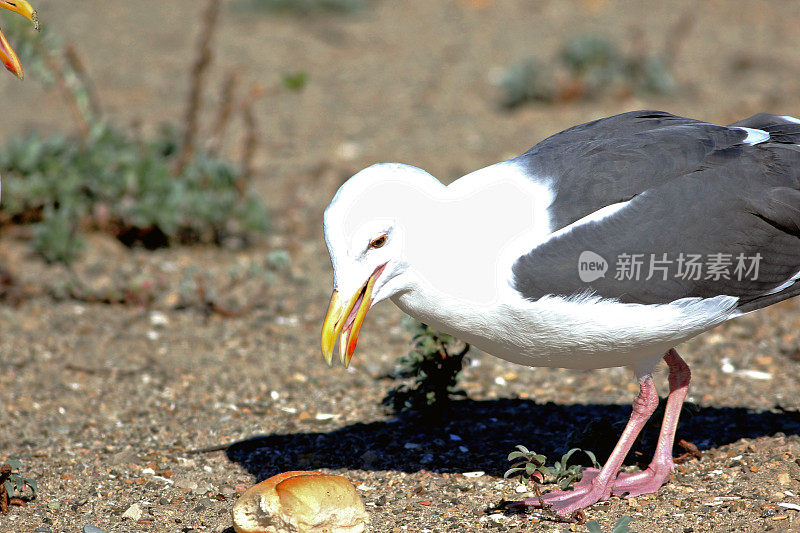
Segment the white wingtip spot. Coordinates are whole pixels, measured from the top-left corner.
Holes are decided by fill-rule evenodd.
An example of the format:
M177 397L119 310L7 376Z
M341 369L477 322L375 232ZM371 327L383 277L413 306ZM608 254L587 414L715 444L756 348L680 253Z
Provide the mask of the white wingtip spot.
M800 119L788 115L784 115L779 117L789 122L800 124Z
M742 142L749 145L753 145L761 143L768 141L770 137L769 133L762 130L750 128L742 127L737 128L744 131L748 134Z
M792 277L782 284L768 291L763 294L764 296L777 293L795 284L800 278L800 271L795 274Z

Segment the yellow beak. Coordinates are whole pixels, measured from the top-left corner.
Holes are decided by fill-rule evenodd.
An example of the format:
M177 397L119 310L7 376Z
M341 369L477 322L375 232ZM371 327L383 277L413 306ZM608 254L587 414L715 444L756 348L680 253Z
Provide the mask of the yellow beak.
M13 49L0 30L0 58L5 68L17 76L21 79L23 78L23 70L19 60ZM12 11L21 15L33 22L38 30L38 18L36 12L27 0L0 0L0 7Z
M372 302L372 293L375 282L386 265L382 265L375 270L364 285L345 301L341 299L339 291L334 289L323 325L321 339L321 346L324 359L328 364L332 366L332 357L337 335L339 338L339 347L340 361L344 366L348 367L357 343L359 331Z

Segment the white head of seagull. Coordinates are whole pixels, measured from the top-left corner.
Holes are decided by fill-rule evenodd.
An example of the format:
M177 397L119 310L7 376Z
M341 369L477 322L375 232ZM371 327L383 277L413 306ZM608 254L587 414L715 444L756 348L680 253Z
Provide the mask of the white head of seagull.
M322 347L326 361L330 364L336 339L339 335L341 363L348 365L355 349L359 330L368 309L373 305L411 286L408 258L409 233L415 234L424 222L425 205L443 184L425 171L412 166L393 163L372 165L356 174L341 187L324 214L324 232L334 271L334 290L323 328Z
M322 353L330 365L335 341L339 337L341 363L349 365L364 316L371 305L390 297L405 312L443 331L447 331L486 349L468 335L480 331L493 338L496 328L484 327L486 307L506 300L512 279L511 264L531 243L550 231L546 207L551 199L547 188L522 176L514 164L502 163L460 178L448 186L421 169L405 164L385 163L365 168L342 185L326 211L324 218L325 238L334 268L334 291L322 333ZM468 326L467 331L460 331L460 326Z

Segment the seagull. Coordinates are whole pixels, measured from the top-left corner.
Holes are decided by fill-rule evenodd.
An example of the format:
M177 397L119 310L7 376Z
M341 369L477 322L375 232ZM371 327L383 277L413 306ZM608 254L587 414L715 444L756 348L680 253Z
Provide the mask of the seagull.
M389 298L405 313L495 356L524 366L587 369L631 367L640 385L629 421L603 469L588 469L575 488L513 503L512 507L544 506L568 514L614 496L631 497L658 491L674 467L672 449L678 419L690 379L689 367L674 349L677 345L726 321L800 294L800 119L763 113L724 127L659 111L634 111L578 125L547 138L522 155L465 175L447 186L420 168L398 163L375 164L359 172L342 185L324 213L324 235L333 267L334 288L321 336L322 355L330 365L337 337L341 362L349 365L368 308ZM669 368L669 395L654 458L646 470L632 474L619 473L623 460L659 401L651 374L662 357Z
M21 79L23 78L23 70L20 62L15 52L1 31L0 32L0 60L8 71L14 74ZM0 0L0 7L19 14L33 22L37 30L39 29L38 16L30 3L25 0Z

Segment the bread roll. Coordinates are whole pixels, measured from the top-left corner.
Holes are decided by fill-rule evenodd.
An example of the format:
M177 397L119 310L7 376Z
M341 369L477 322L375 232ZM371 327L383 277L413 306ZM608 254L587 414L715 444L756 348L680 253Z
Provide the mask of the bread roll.
M354 486L346 477L323 474L319 472L292 471L276 475L248 489L235 504L232 511L235 532L240 533L360 533L365 531L368 518L364 505Z

